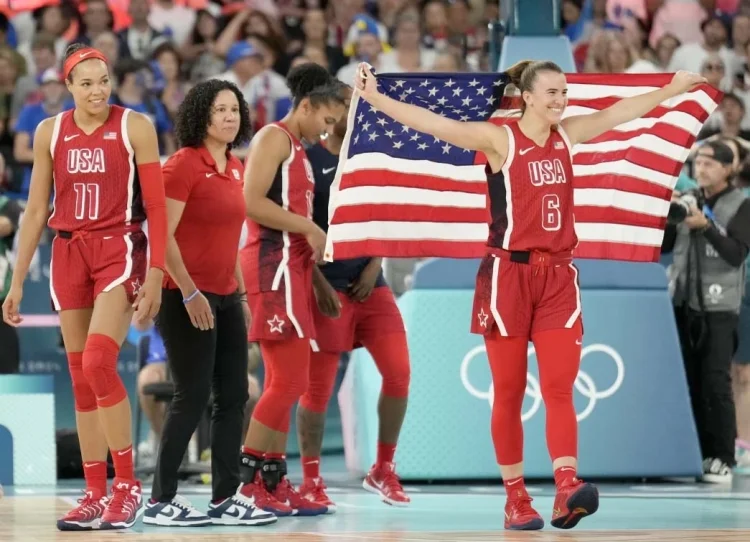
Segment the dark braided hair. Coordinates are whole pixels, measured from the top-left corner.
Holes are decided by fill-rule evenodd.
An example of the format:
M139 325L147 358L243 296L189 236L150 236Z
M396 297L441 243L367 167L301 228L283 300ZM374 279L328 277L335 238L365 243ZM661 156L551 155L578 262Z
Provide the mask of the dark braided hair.
M207 136L208 127L211 121L212 107L217 95L222 91L228 90L234 93L239 103L240 125L238 134L229 147L237 147L250 140L252 132L248 105L245 101L242 93L235 84L224 80L212 79L197 84L187 93L177 112L175 127L175 133L180 147L197 147L201 145Z
M343 89L347 86L334 77L324 68L317 64L309 62L298 66L290 71L287 77L287 85L291 92L293 100L293 108L297 108L303 99L308 98L312 106L316 107L322 104L338 103L345 104Z

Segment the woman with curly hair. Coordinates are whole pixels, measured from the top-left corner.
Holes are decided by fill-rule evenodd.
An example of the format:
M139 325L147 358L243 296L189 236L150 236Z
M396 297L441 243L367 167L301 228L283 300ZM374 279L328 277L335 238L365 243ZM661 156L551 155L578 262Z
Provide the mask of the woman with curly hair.
M251 138L248 107L235 84L219 80L210 80L199 84L189 91L177 114L176 133L181 148L166 163L163 170L167 205L168 235L163 301L156 324L164 340L175 391L164 425L151 497L144 514L144 523L158 526L241 525L262 525L276 522L276 517L255 507L252 501L235 492L240 483L239 454L243 429L244 408L248 398L246 338L250 315L237 249L245 216L243 192L243 164L229 151ZM178 470L191 438L205 410L209 397L213 400L211 443L212 465L212 499L206 514L197 510L185 499L177 495Z

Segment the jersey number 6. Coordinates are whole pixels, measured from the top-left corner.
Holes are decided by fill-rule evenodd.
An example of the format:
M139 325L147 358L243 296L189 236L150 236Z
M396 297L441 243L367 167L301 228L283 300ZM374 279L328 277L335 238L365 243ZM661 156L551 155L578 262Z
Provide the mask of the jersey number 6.
M99 185L95 183L74 183L73 187L76 194L75 218L79 220L89 219L90 220L96 220L99 216Z
M545 231L558 231L561 226L561 222L560 201L557 194L548 194L543 196L542 201L542 226Z

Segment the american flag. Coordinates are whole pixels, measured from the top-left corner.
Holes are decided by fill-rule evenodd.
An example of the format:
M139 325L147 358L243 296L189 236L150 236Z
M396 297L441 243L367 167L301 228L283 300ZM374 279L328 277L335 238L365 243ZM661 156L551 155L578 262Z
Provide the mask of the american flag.
M345 259L362 256L474 258L484 256L488 230L487 188L483 154L458 148L427 134L417 132L387 117L355 93L348 117L348 129L331 195L326 260ZM592 141L573 147L576 230L579 240L575 257L637 261L658 261L670 198L679 172L702 125L717 106L722 94L707 84L667 101L641 118L619 126ZM520 96L501 73L459 74L386 74L377 76L379 91L397 100L427 108L443 116L465 122L487 120L501 124L518 111ZM672 74L568 74L567 78L569 103L563 117L593 113L625 98L663 87L671 81Z

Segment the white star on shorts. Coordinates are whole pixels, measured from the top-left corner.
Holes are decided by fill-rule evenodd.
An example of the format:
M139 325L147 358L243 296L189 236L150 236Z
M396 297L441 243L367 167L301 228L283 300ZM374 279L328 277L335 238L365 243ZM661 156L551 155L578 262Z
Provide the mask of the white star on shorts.
M485 313L483 308L481 308L479 313L478 316L480 323L481 327L487 328L487 322L489 315Z
M270 327L270 331L273 332L283 333L283 328L284 320L279 318L279 316L275 314L272 320L266 320Z
M136 296L138 295L142 286L139 279L135 279L137 280L131 281L131 286L133 291L133 295Z

